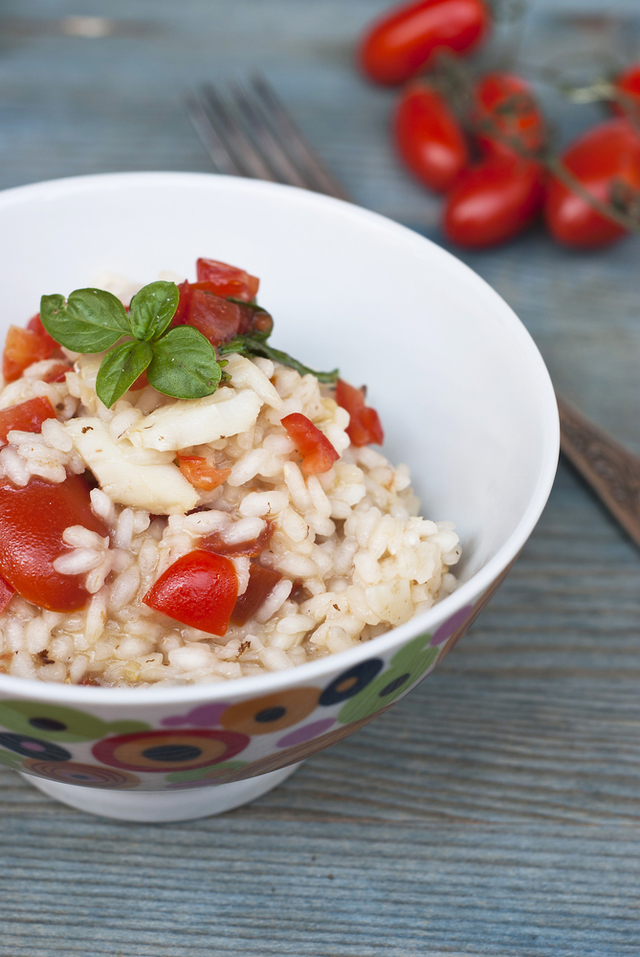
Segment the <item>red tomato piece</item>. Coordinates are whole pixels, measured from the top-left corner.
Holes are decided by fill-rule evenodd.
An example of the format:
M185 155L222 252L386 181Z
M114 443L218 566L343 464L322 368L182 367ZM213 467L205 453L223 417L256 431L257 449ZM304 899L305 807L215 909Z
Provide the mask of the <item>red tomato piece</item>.
M41 376L42 381L49 383L59 382L64 381L67 372L73 371L71 366L65 363L61 362L51 367L48 372Z
M460 173L469 164L469 154L464 133L453 113L442 95L423 83L415 82L407 87L401 96L396 109L393 126L395 144L400 156L411 171L419 180L435 191L446 191L451 187Z
M25 369L34 362L50 358L54 348L48 340L34 331L16 326L11 326L8 331L5 344L2 369L4 378L8 382L14 381L20 377Z
M15 593L15 589L0 575L0 613L4 611Z
M384 440L384 435L378 414L373 408L366 406L364 389L358 389L338 378L336 385L336 402L350 414L350 422L346 431L353 445L360 447L371 443L382 444Z
M231 473L231 469L218 469L209 463L206 458L199 456L189 456L177 455L180 471L194 487L207 491L211 491L223 484Z
M237 600L231 616L231 622L236 625L242 626L256 613L274 587L283 578L281 574L252 562L250 568L250 577L246 591Z
M624 70L614 81L614 85L617 89L625 98L623 103L614 101L612 105L613 110L620 115L624 115L630 111L640 121L640 63L633 63Z
M182 556L165 571L142 599L148 606L181 623L218 636L225 636L236 601L238 588L237 577L233 563L227 558L204 550L195 550Z
M40 314L38 313L28 321L26 328L35 333L49 343L51 347L52 353L60 349L59 345L49 334L45 329L41 321Z
M428 62L437 50L444 49L459 53L469 53L483 41L489 30L490 18L488 7L483 0L421 0L392 9L371 25L361 41L358 56L361 69L367 77L380 83L394 85L406 81Z
M226 556L232 555L239 556L257 557L268 545L275 529L274 523L268 522L265 528L255 539L230 544L223 541L219 533L213 533L200 541L199 547Z
M215 293L223 298L229 296L249 302L256 297L259 287L259 279L236 267L212 259L199 258L196 263L196 271L198 283L205 282L211 284Z
M636 190L640 189L640 139L626 119L617 118L600 124L579 137L560 158L565 166L590 194L602 201L610 201L616 184ZM551 235L561 243L578 248L594 248L609 244L626 234L624 227L600 214L583 198L570 190L556 178L552 177L549 184L545 206L545 219Z
M71 612L83 607L89 596L85 588L83 575L64 575L55 571L52 564L57 557L71 550L62 540L63 531L70 525L82 525L104 537L108 535L107 526L92 512L89 486L83 476L71 474L63 483L55 484L33 476L25 487L17 487L7 478L0 479L0 508L2 515L0 526L0 572L22 597L33 604L56 612Z
M339 457L338 453L326 436L312 423L310 419L301 413L292 413L284 417L281 421L289 436L295 444L298 451L302 457L301 469L307 475L322 473L328 471Z
M506 156L495 156L487 159L479 165L463 173L447 198L444 209L443 228L446 235L452 242L470 248L481 248L495 245L517 236L530 224L540 209L544 198L544 180L543 171L539 164Z
M541 148L546 138L546 133L544 117L527 82L518 75L496 72L485 75L479 82L474 90L475 106L472 119L477 129L476 140L486 154L522 155L522 150L530 154Z
M42 423L47 419L56 417L51 403L47 397L37 397L0 411L0 446L7 444L7 436L10 431L15 430L38 433L41 431Z

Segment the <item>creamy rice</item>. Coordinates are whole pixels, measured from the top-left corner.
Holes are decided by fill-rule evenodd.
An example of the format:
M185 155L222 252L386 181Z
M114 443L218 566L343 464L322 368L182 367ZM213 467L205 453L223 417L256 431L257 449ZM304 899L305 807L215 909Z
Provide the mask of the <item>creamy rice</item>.
M350 415L335 402L333 388L268 359L229 356L230 382L217 392L218 399L246 399L244 426L238 433L178 449L167 435L167 449L145 447L145 429L155 421L162 432L171 427L158 413L174 409L178 403L150 387L128 392L108 410L96 396L95 382L100 356L72 356L74 367L61 383L42 381L57 360L38 361L0 391L0 410L39 396L48 396L58 417L44 421L41 433L12 431L0 453L0 474L22 488L34 475L55 484L94 467L95 449L86 451L82 429L92 428L133 475L153 475L152 466L162 470L162 482L131 481L124 494L117 480L91 490L91 506L109 529L106 537L79 525L64 531L65 550L53 564L62 575L83 575L88 596L85 609L67 614L44 610L15 594L0 618L0 670L13 675L50 681L118 686L214 682L283 669L345 650L403 623L453 590L456 581L449 570L460 557L458 538L450 522L434 522L420 517L407 466L394 466L373 447L353 447L346 432ZM223 638L180 623L143 604L143 598L161 574L213 532L227 545L254 539L268 529L272 536L257 562L281 576L256 613L243 626L230 624ZM320 474L304 475L299 455L280 419L294 412L303 413L324 433L340 456L331 469ZM231 472L221 486L207 493L192 488L193 502L176 500L169 479L184 479L175 463L177 453L205 457ZM250 557L231 555L241 596L249 581ZM192 408L212 400L189 400Z

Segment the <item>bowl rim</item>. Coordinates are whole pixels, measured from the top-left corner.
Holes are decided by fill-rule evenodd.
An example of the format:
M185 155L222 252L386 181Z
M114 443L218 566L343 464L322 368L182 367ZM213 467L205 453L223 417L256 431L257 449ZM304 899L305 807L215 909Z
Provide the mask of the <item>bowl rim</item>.
M296 685L314 684L334 672L348 669L368 658L380 656L397 649L418 634L430 632L488 589L517 557L534 528L545 506L555 477L559 455L560 433L558 410L551 378L532 336L505 300L477 273L451 253L426 237L380 214L340 199L286 185L211 173L159 171L138 171L84 175L41 181L0 191L0 210L33 199L43 200L91 191L97 187L114 189L139 186L143 183L191 188L235 189L250 193L288 196L297 202L338 212L400 239L429 244L447 265L467 273L501 309L502 317L528 360L532 377L536 379L537 406L543 428L543 440L537 485L512 534L491 559L450 595L410 621L356 647L284 670L212 683L115 688L52 683L0 673L0 702L10 696L79 705L147 706L243 698L264 695Z

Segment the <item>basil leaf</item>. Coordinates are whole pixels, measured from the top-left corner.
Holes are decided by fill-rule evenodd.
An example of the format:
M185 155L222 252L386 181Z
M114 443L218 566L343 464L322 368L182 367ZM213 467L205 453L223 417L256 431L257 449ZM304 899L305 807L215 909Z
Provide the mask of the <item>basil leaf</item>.
M41 300L40 312L42 324L48 333L59 343L67 348L79 353L91 353L100 352L110 347L124 335L130 333L129 321L124 307L118 298L103 290L89 288L72 291L66 303L62 295L43 296Z
M96 391L103 404L109 408L128 390L142 372L148 367L153 355L153 351L149 343L129 340L116 346L107 353L102 362L96 380Z
M160 339L153 343L153 357L147 371L148 380L156 389L164 394L181 399L200 398L215 393L222 375L222 371L210 342L197 330L191 326L183 325L172 328Z
M239 335L230 341L219 346L219 351L221 355L237 352L249 357L256 356L268 358L294 369L301 375L312 374L322 383L334 383L339 375L339 370L335 369L330 372L318 372L294 359L286 353L270 346L259 335L251 336Z
M138 339L147 341L159 338L169 325L177 309L179 300L179 290L175 282L157 281L144 286L133 298L130 305L129 318L133 335Z

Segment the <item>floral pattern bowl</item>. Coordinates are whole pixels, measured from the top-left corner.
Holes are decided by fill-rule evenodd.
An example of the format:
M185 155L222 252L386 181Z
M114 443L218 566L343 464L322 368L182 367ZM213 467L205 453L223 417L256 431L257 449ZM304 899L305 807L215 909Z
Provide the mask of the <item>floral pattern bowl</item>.
M0 193L0 228L14 239L6 257L4 322L21 324L36 311L40 293L86 285L105 268L150 282L164 268L187 274L200 254L236 263L262 279L261 299L276 316L278 344L319 368L339 365L350 381L365 381L386 428L385 452L393 462L407 461L428 518L454 520L464 548L457 591L420 616L361 646L288 670L223 683L125 689L57 685L0 674L0 763L21 772L46 793L82 809L123 819L156 821L185 819L223 811L251 800L284 779L303 759L355 731L409 692L457 643L506 574L535 525L548 497L557 464L559 434L557 411L550 379L533 341L506 303L466 266L424 238L377 215L330 198L272 184L202 174L138 173L75 178L19 188Z

